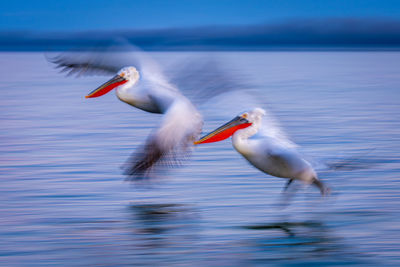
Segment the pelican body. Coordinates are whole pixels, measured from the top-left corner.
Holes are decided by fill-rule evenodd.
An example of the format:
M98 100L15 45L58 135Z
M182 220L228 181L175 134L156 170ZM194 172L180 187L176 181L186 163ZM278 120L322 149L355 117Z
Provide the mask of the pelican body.
M258 133L262 123L262 118L265 112L262 108L256 108L253 110L242 114L234 118L234 119L196 141L195 144L210 143L224 140L232 136L232 143L234 148L252 165L263 172L276 177L285 178L289 179L285 187L285 191L293 180L299 180L307 184L312 184L319 188L322 195L324 195L330 191L318 178L316 173L309 162L308 162L294 149L286 147L270 136L256 135Z
M176 159L176 155L169 155L178 153L185 152L201 132L202 124L202 118L200 114L191 102L173 85L169 81L154 62L140 53L136 53L139 58L132 58L120 53L112 53L110 58L109 54L102 54L95 57L90 55L86 58L70 57L60 57L52 61L65 71L81 74L87 72L100 71L115 75L115 76L88 94L85 98L93 98L102 96L115 89L117 97L122 101L132 106L148 112L165 114L163 120L159 128L148 139L141 152L136 154L133 158L130 163L125 165L125 173L132 177L145 176L155 163L162 159L172 160ZM140 67L140 71L134 67L129 65L121 68L120 65L125 64L126 58L130 59ZM118 61L118 56L123 56L123 59Z

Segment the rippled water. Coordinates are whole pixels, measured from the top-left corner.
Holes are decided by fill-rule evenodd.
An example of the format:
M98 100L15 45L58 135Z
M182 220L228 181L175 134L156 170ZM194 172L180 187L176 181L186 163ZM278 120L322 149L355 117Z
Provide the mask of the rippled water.
M191 159L181 168L171 169L153 182L134 186L125 182L119 167L132 152L142 144L161 116L139 111L117 100L112 93L97 99L84 100L84 95L105 81L105 77L66 78L56 72L39 53L0 53L0 119L1 123L0 134L0 264L9 266L78 265L116 266L121 265L245 266L273 264L278 265L339 265L400 265L400 218L399 214L400 170L400 52L276 52L234 53L215 53L229 65L237 64L236 73L244 74L258 86L259 100L277 119L307 157L322 162L352 158L363 163L360 169L321 172L320 177L332 187L334 193L328 199L322 199L315 188L301 188L287 208L281 210L279 204L285 180L267 176L252 167L232 149L230 141L201 146L195 150ZM204 131L209 131L236 114L225 114L211 102L199 107L206 119ZM155 53L155 57L164 62L180 56L191 57L195 53Z

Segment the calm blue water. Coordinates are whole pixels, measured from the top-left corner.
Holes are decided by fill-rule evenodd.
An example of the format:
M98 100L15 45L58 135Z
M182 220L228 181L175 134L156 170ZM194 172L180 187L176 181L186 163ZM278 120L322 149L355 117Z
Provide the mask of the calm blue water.
M10 266L39 266L59 264L69 266L115 266L119 265L190 266L341 265L400 265L400 52L259 52L254 53L219 53L213 54L232 68L233 75L240 73L255 84L257 101L272 113L306 156L317 162L335 161L345 158L356 158L363 162L363 169L321 172L320 177L334 189L331 197L322 200L315 188L301 188L286 209L278 208L285 180L268 176L253 168L233 150L229 141L197 147L190 160L180 168L170 170L153 182L134 186L124 181L120 168L130 154L143 143L155 125L160 122L161 116L139 111L117 100L114 94L88 100L83 97L108 77L67 78L57 73L41 53L0 53L0 175L0 264ZM213 129L235 115L216 101L199 106L205 117L205 132ZM157 53L152 55L164 62L180 57L203 56L201 53Z

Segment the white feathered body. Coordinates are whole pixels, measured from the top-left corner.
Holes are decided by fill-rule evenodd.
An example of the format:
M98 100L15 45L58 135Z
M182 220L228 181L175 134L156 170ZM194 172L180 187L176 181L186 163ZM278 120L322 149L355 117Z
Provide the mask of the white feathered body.
M261 114L254 113L249 115L252 116L252 125L248 127L235 132L232 138L232 142L234 147L247 161L260 170L270 175L283 178L302 180L303 182L312 183L317 176L310 163L309 163L297 152L295 148L289 147L273 137L258 133L261 126ZM266 131L261 131L262 133Z
M311 183L316 174L310 164L299 155L298 152L293 149L287 148L268 137L251 138L247 139L241 139L240 137L234 136L233 146L247 161L260 170L270 175L283 178L298 179L307 183Z

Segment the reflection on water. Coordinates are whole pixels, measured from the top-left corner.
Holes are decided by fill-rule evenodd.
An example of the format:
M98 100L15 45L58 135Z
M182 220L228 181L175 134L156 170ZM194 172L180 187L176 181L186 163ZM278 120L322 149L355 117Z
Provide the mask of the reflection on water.
M182 205L176 204L144 204L140 205L132 205L131 208L134 213L134 222L137 222L136 228L140 233L151 234L158 234L163 233L177 229L186 228L188 225L187 221L194 216L194 212L190 210Z
M132 221L133 223L132 229L139 239L143 240L143 245L150 249L160 248L173 249L178 244L189 244L198 239L197 235L196 222L197 215L191 210L183 205L175 204L141 204L137 205L132 205L130 208L133 213Z
M257 240L253 240L254 245L258 247L262 250L267 251L270 257L264 258L265 264L269 260L274 260L279 259L287 261L292 261L308 259L312 259L317 263L321 264L325 262L327 257L333 257L336 253L340 253L342 259L336 259L336 263L353 262L360 261L361 256L351 251L351 247L346 245L341 238L337 237L330 227L319 221L305 221L301 222L278 222L267 224L251 225L245 227L246 229L259 231L260 236ZM277 252L283 249L288 251L284 257ZM275 234L263 234L263 232L275 232Z
M311 229L313 228L318 229L323 228L323 224L320 222L307 221L305 222L286 222L276 223L261 225L244 226L244 228L248 229L257 230L274 230L276 229L281 230L285 233L286 233L291 237L295 237L295 234L291 229L299 227L309 228Z
M191 159L179 168L163 171L157 179L133 185L125 182L119 168L134 150L142 145L153 128L161 121L161 116L144 113L120 102L111 94L90 102L83 98L87 91L104 81L104 77L91 77L78 79L64 78L49 66L41 54L29 53L0 54L1 97L0 114L1 125L0 138L0 261L8 266L78 265L118 266L122 265L155 266L191 266L340 265L400 265L398 240L400 229L399 204L400 98L399 53L343 53L262 52L258 53L213 53L228 66L240 65L235 73L243 73L261 90L256 94L262 105L278 118L281 124L309 159L317 165L332 164L329 170L322 168L319 175L334 191L333 197L321 198L315 188L301 186L290 198L290 204L282 209L279 203L285 180L267 176L252 167L234 151L229 141L196 148ZM216 127L245 107L222 106L220 100L198 106L205 118L205 132ZM192 53L153 53L163 62L180 57L190 57ZM247 98L243 97L243 105L247 104Z

